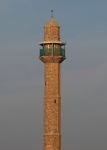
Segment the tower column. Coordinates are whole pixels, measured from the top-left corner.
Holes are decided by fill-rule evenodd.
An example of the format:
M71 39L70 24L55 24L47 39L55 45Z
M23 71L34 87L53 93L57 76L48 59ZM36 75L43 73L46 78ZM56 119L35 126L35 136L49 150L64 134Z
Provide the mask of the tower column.
M60 150L61 142L60 124L61 120L60 121L61 110L61 106L60 89L60 64L58 63L45 63L45 76L44 74L45 81L44 102L44 150Z
M60 28L59 26L52 16L50 20L44 27L44 41L39 44L42 46L42 49L40 49L40 59L44 64L44 150L61 150L61 105L60 86L60 65L63 60L64 62L65 56L65 43L63 43L60 39Z

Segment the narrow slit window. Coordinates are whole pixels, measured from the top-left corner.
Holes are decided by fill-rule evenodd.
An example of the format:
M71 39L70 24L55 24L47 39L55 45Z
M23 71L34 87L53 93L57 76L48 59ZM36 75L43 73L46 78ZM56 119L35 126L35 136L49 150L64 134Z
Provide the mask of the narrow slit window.
M56 103L56 100L54 100L54 103Z

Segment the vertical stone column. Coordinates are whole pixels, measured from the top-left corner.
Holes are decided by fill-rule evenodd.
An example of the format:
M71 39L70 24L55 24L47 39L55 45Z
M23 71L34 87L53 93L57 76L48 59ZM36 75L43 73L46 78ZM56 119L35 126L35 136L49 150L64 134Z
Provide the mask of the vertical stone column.
M45 72L44 76L45 80L44 86L44 150L61 150L61 134L60 136L61 128L60 130L61 123L60 125L61 119L61 106L60 89L60 63L54 63L50 62L52 63L46 63L44 64Z
M60 27L56 21L53 16L52 16L50 20L45 24L44 29L44 38L42 43L41 41L40 45L42 46L42 49L40 51L40 59L44 64L44 80L45 78L44 87L44 150L61 150L61 106L60 87L60 63L62 63L63 62L65 58L65 54L64 53L65 49L61 46L63 46L66 44L60 40Z

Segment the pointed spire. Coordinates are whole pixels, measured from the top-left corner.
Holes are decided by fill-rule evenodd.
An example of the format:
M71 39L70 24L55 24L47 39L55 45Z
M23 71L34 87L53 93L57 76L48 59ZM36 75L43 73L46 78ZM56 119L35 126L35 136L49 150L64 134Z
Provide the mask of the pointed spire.
M55 11L51 10L51 17L49 21L45 24L45 27L55 26L58 27L60 26L58 24L54 18L54 14L52 13Z

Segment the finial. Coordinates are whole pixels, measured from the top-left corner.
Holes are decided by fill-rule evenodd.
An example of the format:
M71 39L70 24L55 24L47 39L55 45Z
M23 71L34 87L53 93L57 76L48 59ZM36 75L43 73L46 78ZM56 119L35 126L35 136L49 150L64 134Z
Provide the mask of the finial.
M53 12L55 11L51 10L51 18L53 18Z

